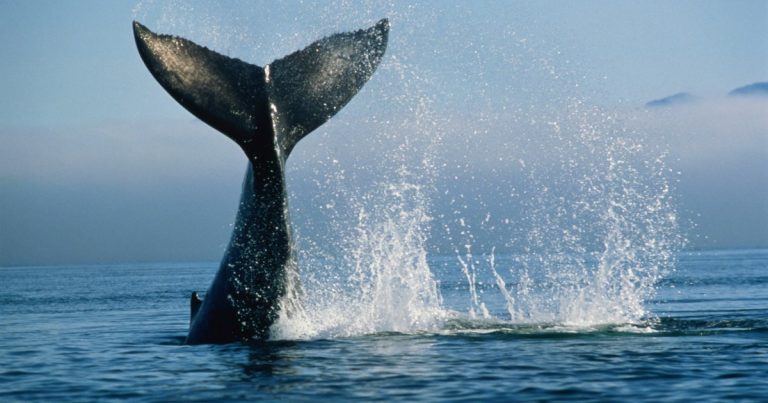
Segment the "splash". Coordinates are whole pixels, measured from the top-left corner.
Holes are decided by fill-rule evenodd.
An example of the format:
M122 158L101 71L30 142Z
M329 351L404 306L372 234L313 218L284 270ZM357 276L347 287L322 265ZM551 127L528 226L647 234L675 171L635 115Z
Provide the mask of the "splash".
M290 3L285 1L220 5L152 0L142 0L135 13L142 18L154 18L158 29L194 39L261 65L327 34L362 27L386 15L393 25L389 51L377 74L344 110L297 146L287 168L292 222L295 227L298 270L271 336L280 339L343 337L382 332L418 332L444 329L458 315L471 323L544 324L551 326L595 326L605 324L639 324L651 316L645 304L655 293L655 284L672 266L681 243L664 147L644 133L627 129L629 116L603 111L578 94L585 77L549 42L514 32L512 23L478 18L471 7L453 9L463 23L446 32L439 14L429 7L377 2ZM436 253L452 255L454 265L445 272L436 271ZM524 30L526 16L519 16L520 31Z
M365 195L362 200L376 200L376 204L386 201L383 208L369 209L365 202L357 205L357 224L346 239L342 258L323 265L317 258L306 256L301 265L307 275L303 282L302 310L299 315L284 314L273 329L273 337L279 339L296 339L326 337L342 337L387 332L406 333L438 329L445 314L437 284L428 265L426 250L428 216L424 207L422 187L407 180L408 174L404 171L400 182L382 185L378 192Z
M297 245L303 292L295 306L302 306L300 312L285 310L271 331L274 339L299 339L325 337L345 337L385 332L413 333L440 329L447 316L437 282L429 266L427 250L432 219L430 212L436 166L433 161L442 141L438 121L431 109L432 101L424 87L429 85L428 80L417 75L413 67L397 60L396 56L383 63L380 74L388 75L405 85L399 88L388 87L377 95L401 109L400 121L371 119L356 123L378 136L366 140L376 142L381 159L369 158L358 160L351 156L340 156L327 149L313 149L313 156L299 161L326 161L321 168L324 177L315 181L317 194L312 198L325 214L326 226L322 236L305 237L318 219L316 211L302 217L302 224L296 228L298 234ZM365 182L360 182L353 174L365 171ZM321 134L318 141L326 141ZM322 243L310 239L322 239Z
M543 116L544 125L535 129L540 138L536 146L546 148L549 160L528 161L525 198L514 205L524 213L514 224L522 228L523 235L510 240L508 246L516 247L517 253L504 255L499 260L493 247L482 266L476 267L470 262L483 261L473 257L467 245L467 254L456 256L469 282L470 300L469 316L473 317L478 308L485 310L485 303L478 299L474 277L483 274L499 293L489 298L502 298L507 319L515 323L545 323L581 327L609 324L642 324L652 316L646 308L647 301L654 296L656 283L674 267L674 256L682 244L665 161L665 152L658 146L652 146L642 133L628 129L618 116L587 105L582 101L570 99L569 104Z

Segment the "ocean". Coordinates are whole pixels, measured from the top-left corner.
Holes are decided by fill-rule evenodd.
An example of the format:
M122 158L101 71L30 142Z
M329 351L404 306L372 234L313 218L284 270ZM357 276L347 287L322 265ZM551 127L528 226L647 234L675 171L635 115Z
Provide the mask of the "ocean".
M265 342L189 346L183 344L188 324L190 292L207 287L217 267L217 263L180 263L0 268L0 401L137 401L326 400L687 401L765 401L768 390L768 250L723 250L679 253L675 270L657 278L652 293L644 293L642 318L623 323L614 322L606 307L630 305L627 301L606 300L588 316L558 316L568 304L567 287L555 288L560 298L556 304L540 302L557 295L531 289L549 297L523 305L518 281L505 283L506 294L486 269L467 270L467 262L451 256L428 257L442 312L429 323L412 320L410 329L392 325L388 332L380 314L378 330L368 333L357 323L368 319L337 320L323 330L296 336ZM501 255L491 262L501 269L521 260Z

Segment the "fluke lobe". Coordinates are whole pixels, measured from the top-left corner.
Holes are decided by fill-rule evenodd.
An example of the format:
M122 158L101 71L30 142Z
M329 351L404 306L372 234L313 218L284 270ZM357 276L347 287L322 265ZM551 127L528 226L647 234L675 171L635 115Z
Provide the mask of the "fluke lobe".
M296 272L285 183L285 162L298 141L332 117L356 94L372 75L383 57L388 42L389 22L383 19L368 29L331 35L262 68L215 52L183 38L155 34L136 21L133 25L135 40L142 59L153 76L170 95L195 116L233 140L242 148L249 161L232 236L216 276L202 301L192 294L190 327L186 342L190 344L221 343L268 338L270 327L277 317L284 297L295 282Z

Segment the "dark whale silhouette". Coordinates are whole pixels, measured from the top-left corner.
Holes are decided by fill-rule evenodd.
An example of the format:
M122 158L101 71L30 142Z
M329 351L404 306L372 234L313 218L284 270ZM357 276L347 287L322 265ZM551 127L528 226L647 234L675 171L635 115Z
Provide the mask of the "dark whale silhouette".
M284 175L286 160L298 141L332 117L356 94L372 75L383 57L388 40L389 22L383 19L372 27L354 32L336 34L316 41L304 49L272 62L264 68L221 55L183 38L156 34L134 21L134 34L140 55L152 75L171 96L195 116L235 141L245 153L249 161L238 211L231 239L216 276L202 301L192 293L190 328L186 341L190 344L221 343L268 338L270 327L277 318L285 295L297 285Z

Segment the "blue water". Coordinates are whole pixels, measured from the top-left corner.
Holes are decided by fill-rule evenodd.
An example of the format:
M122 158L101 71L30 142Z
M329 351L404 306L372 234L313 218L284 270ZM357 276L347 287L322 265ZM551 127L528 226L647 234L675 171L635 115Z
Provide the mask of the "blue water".
M447 322L440 331L365 335L357 337L210 346L183 346L187 325L189 293L206 287L217 266L213 263L0 268L0 401L80 401L132 399L141 401L267 399L278 400L362 399L431 400L461 399L646 401L719 400L766 400L768 390L768 250L682 253L676 270L659 283L657 297L646 304L652 315L645 326L631 327L610 324L585 328L567 328L543 324L515 324L504 320L503 303L493 300L493 292L485 293L491 314L500 320L482 321L461 317ZM441 257L437 274L444 305L461 310L467 301L466 287L456 287L453 275L460 271L457 263L451 272Z

